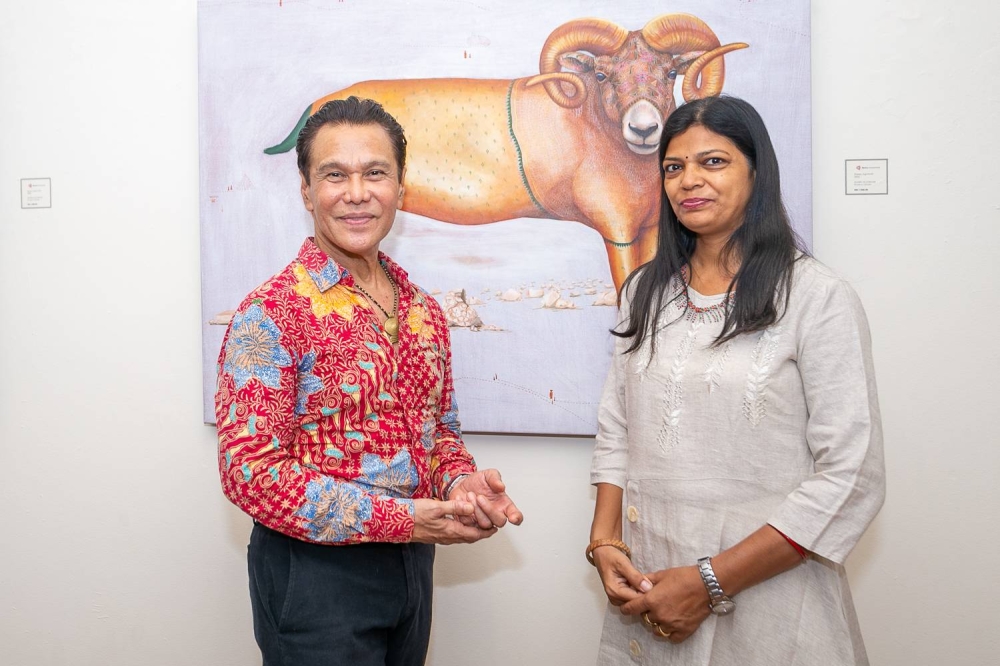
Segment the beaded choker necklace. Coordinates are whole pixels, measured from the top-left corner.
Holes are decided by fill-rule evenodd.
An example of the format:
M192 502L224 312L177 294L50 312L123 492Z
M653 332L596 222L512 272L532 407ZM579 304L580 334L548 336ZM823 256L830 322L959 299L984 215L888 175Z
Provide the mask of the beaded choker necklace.
M686 264L680 271L680 286L685 292L685 298L683 302L675 301L678 308L686 311L686 319L690 321L703 321L720 322L725 319L726 312L734 299L734 292L729 292L719 301L706 307L700 307L694 304L690 297L690 274L689 269Z
M385 265L380 263L380 265L391 285L393 290L393 308L391 314L355 280L355 285L359 291L385 315L386 319L383 324L383 328L389 339L392 344L398 343L399 323L397 314L398 306L398 289L396 284Z

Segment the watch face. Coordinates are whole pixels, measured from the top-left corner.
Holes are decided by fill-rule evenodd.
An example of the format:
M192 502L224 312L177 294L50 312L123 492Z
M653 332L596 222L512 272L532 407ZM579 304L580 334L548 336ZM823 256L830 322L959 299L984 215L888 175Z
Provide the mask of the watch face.
M726 615L735 610L736 605L732 600L726 599L722 599L712 603L711 608L712 613L719 615Z

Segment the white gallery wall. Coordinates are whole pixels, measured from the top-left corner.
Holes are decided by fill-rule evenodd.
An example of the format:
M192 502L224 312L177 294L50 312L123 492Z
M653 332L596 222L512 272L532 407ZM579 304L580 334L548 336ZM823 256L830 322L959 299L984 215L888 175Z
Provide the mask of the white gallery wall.
M251 522L224 500L217 480L214 430L201 424L199 310L196 0L125 0L0 2L0 665L257 665L246 590L245 545ZM874 340L886 438L889 499L848 566L873 665L993 664L1000 644L996 624L1000 443L997 427L1000 353L994 341L1000 322L1000 172L998 4L981 0L946 3L923 0L813 1L814 253L852 281L867 307ZM571 665L593 663L604 605L595 574L583 558L594 499L587 480L592 439L470 435L467 443L482 465L500 467L527 519L476 546L439 548L431 663L436 666ZM844 159L889 158L889 196L844 196ZM19 179L51 177L52 209L21 210Z

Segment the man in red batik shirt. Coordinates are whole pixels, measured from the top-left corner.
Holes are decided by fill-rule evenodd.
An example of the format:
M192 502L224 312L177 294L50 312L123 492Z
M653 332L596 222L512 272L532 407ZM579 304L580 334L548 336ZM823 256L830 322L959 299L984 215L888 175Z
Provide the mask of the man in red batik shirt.
M523 516L507 495L498 470L478 471L462 440L452 382L449 333L440 306L379 249L402 202L406 144L402 128L378 103L354 98L329 102L307 121L296 142L302 199L315 221L315 237L306 240L293 262L246 297L230 323L220 356L216 411L220 445L220 472L225 495L255 520L247 556L255 633L265 664L416 666L424 663L429 640L434 544L471 543L490 536L507 523L520 524Z

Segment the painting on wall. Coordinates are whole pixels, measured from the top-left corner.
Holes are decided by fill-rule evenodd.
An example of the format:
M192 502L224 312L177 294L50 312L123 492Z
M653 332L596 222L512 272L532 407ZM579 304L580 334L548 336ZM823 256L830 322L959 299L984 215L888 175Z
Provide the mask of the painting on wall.
M664 119L683 101L724 92L755 104L768 124L781 164L786 204L799 234L811 244L809 3L744 0L656 2L624 0L512 0L472 3L457 0L383 1L200 0L199 7L199 85L204 397L205 422L212 422L216 362L228 319L245 294L289 263L313 225L300 197L294 142L305 119L326 101L354 95L379 100L403 125L409 142L404 200L393 229L380 247L444 306L451 327L455 386L465 431L589 435L596 433L597 404L610 359L618 289L630 272L650 258L655 248L660 184L656 152Z

